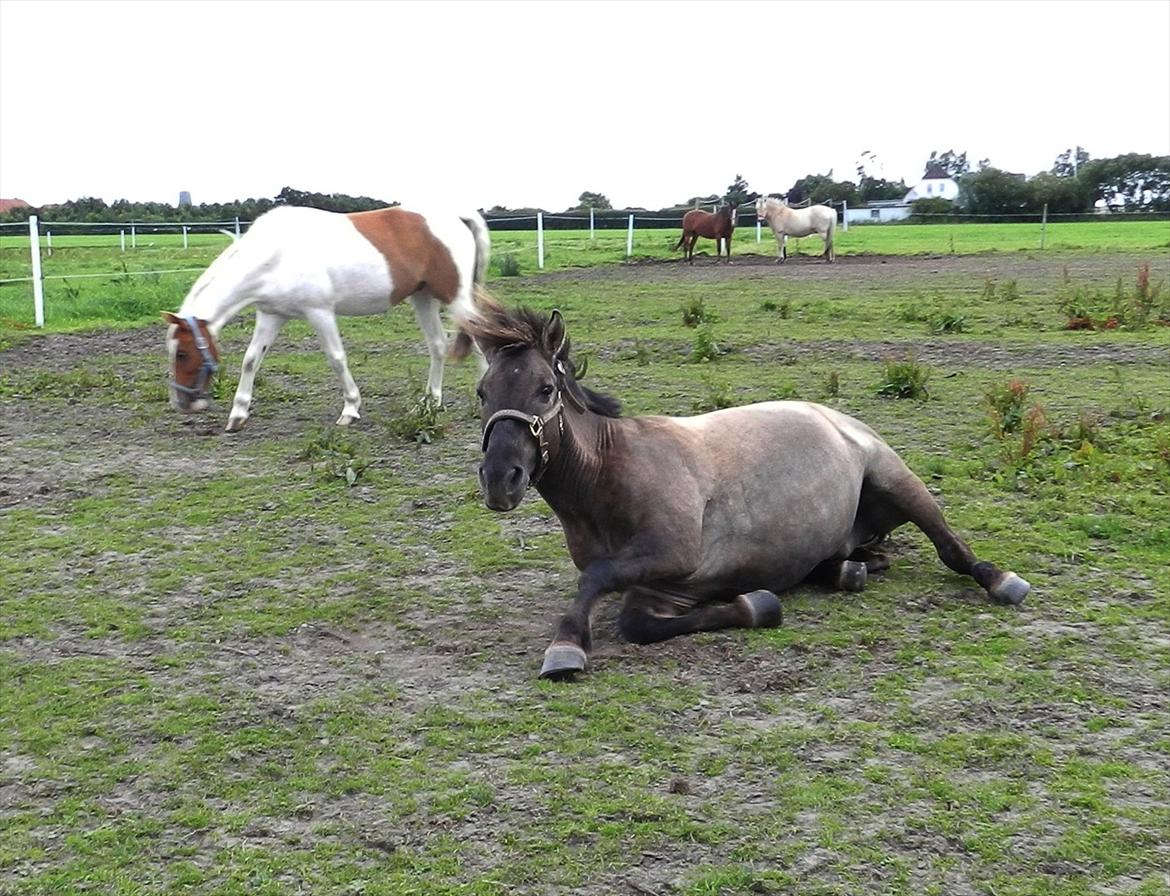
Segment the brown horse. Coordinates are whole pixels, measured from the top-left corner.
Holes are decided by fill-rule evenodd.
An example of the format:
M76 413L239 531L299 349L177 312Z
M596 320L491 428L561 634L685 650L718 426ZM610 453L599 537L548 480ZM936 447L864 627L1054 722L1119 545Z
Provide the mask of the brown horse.
M693 251L695 243L700 236L716 240L717 249L717 262L721 255L721 240L726 246L728 264L730 263L731 247L731 239L737 222L737 207L730 203L725 203L717 212L711 213L698 209L687 211L682 220L683 234L674 249L683 248L685 257L693 265Z
M571 558L581 572L576 597L560 623L541 670L543 677L565 677L584 669L591 644L591 614L600 596L615 591L625 595L618 626L625 639L645 644L688 633L732 627L771 627L781 623L781 605L776 593L812 578L846 590L861 591L868 575L889 567L886 558L868 551L896 527L910 521L924 531L949 569L972 577L996 601L1018 605L1031 589L1024 579L978 558L948 524L927 488L890 447L865 424L827 407L802 401L777 401L732 408L694 417L619 417L619 402L579 385L563 320L557 311L548 317L528 311L509 312L493 304L468 323L468 332L484 350L490 364L477 389L482 402L482 463L478 474L487 507L501 512L515 509L533 484L561 521Z

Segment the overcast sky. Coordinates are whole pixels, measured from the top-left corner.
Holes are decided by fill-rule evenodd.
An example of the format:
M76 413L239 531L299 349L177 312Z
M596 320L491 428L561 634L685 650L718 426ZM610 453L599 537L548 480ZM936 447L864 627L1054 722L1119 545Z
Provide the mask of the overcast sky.
M271 0L120 2L109 0L0 0L0 195L42 205L84 196L175 203L183 189L198 203L273 196L283 187L417 203L566 209L586 190L605 194L615 206L663 207L696 194L722 193L738 173L758 192L781 192L810 172L854 180L862 151L877 154L869 173L915 183L931 150L952 150L1027 175L1048 169L1060 152L1078 143L1098 158L1129 152L1170 155L1170 4L1167 0L1035 2L846 2L709 2L570 2Z

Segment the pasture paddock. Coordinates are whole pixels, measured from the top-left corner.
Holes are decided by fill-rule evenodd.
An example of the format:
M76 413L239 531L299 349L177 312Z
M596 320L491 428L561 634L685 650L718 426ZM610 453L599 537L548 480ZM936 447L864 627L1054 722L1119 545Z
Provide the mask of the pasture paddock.
M981 893L1012 894L1163 893L1169 860L1170 592L1170 435L1166 422L1170 329L1066 332L1056 305L1066 279L1108 296L1149 260L1153 281L1170 276L1165 252L1017 253L950 258L839 258L838 264L639 264L497 280L490 285L504 303L561 308L573 322L574 350L591 358L587 384L622 398L628 413L677 412L792 395L830 403L875 426L929 485L973 546L1028 574L1034 592L1019 610L987 605L980 588L940 570L928 541L907 528L894 533L891 570L856 597L805 587L785 596L782 629L706 634L639 648L616 637L617 600L601 606L591 675L573 685L534 681L531 670L576 579L554 517L532 497L507 517L485 510L475 485L479 433L471 364L451 370L445 437L427 445L399 439L393 425L429 362L409 314L344 321L345 341L369 409L353 430L334 430L335 384L306 325L291 325L266 363L253 415L264 424L224 436L217 415L182 419L169 411L156 325L24 338L0 353L0 719L0 888L6 892L390 893ZM1023 379L1059 434L1017 463L1018 440L993 437L982 404L988 385ZM875 395L884 359L910 353L931 366L928 401L892 401ZM702 296L726 355L697 365L679 305ZM229 359L243 354L249 326L240 320L221 333ZM963 329L933 333L933 321L958 315ZM217 405L233 390L231 363Z

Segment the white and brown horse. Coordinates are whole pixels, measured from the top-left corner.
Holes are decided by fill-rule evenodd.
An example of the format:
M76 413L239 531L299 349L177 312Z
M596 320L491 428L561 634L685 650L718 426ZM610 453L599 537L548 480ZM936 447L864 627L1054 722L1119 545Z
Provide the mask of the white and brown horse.
M775 401L722 410L695 417L620 417L618 401L583 388L577 381L565 325L559 313L508 312L485 302L485 313L468 327L487 355L490 366L480 382L483 461L478 475L487 507L501 512L514 509L532 484L560 519L571 558L580 571L576 596L545 655L541 676L562 678L584 669L591 643L591 615L600 596L613 592L625 595L618 626L626 639L644 644L691 632L779 625L782 607L776 593L813 577L845 590L861 591L869 574L888 568L888 560L869 551L892 529L910 521L928 535L946 567L974 579L996 601L1018 605L1030 591L1027 581L978 557L948 525L930 492L887 443L860 421L827 407L803 401Z
M790 208L785 200L774 197L761 197L757 202L756 210L759 219L770 226L779 243L777 263L782 263L787 258L786 245L788 236L801 237L816 234L824 240L823 257L831 263L834 259L833 239L837 220L836 212L828 206L816 205L801 209Z
M457 324L474 310L476 287L483 284L490 248L488 229L479 213L436 215L396 208L346 214L303 207L279 207L263 215L198 278L177 313L167 313L171 406L186 412L201 411L209 405L210 382L219 365L218 335L223 326L248 306L256 307L256 319L226 429L235 432L247 422L257 370L283 325L291 319L304 319L317 333L328 362L342 384L344 403L337 424L346 426L359 418L361 395L349 371L335 316L378 314L409 298L431 354L427 390L430 399L441 404L443 368L449 347L439 308L446 306ZM461 327L449 352L460 359L475 347Z

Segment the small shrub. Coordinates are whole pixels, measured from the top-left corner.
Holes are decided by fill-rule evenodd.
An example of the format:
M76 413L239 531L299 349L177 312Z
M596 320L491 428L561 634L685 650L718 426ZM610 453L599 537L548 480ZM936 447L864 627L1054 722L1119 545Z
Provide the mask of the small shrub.
M443 407L427 397L416 402L394 410L388 428L393 435L405 441L413 441L419 444L428 444L442 437L445 431L445 425L438 419Z
M735 406L735 401L727 384L715 382L711 377L705 377L704 382L706 389L706 395L692 402L692 410L696 413L703 413Z
M825 397L832 398L838 397L840 390L840 377L837 371L830 372L825 385Z
M688 299L681 307L682 319L685 326L695 328L704 323L708 324L713 323L718 319L715 313L706 309L703 297Z
M877 386L877 394L882 397L901 399L907 398L924 399L929 395L927 384L930 374L929 368L912 359L891 359L884 363L881 383Z
M651 356L650 351L639 339L635 338L634 347L634 360L638 366L647 366L651 360Z
M715 341L712 326L708 323L704 323L696 328L693 345L692 360L702 363L713 362L723 352Z
M780 317L786 320L790 318L791 310L791 304L788 300L778 303L771 300L765 300L761 306L762 310L769 312L778 312Z
M513 254L509 253L501 256L499 260L499 267L500 275L506 277L519 276L520 272L519 260Z
M1018 379L1012 379L1006 385L991 385L984 394L992 427L993 433L999 440L1018 430L1023 422L1026 402L1030 387L1024 382Z
M932 318L930 322L930 332L934 334L957 333L963 332L965 328L965 316L951 311L944 311Z
M334 427L329 429L318 429L309 434L297 458L309 461L310 470L329 480L342 478L348 487L352 487L370 465L371 463L340 428Z

